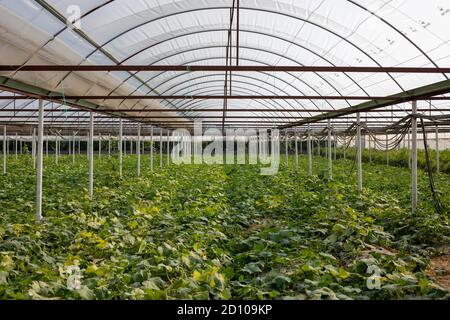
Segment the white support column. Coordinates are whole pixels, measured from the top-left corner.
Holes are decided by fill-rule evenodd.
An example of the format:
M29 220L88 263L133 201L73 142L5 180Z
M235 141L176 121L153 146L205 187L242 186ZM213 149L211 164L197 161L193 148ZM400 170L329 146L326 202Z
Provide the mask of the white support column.
M137 140L136 150L137 156L137 176L139 177L141 173L141 125L142 124L138 123Z
M43 167L42 163L44 150L44 104L42 100L39 100L39 119L38 130L37 153L37 160L36 183L36 222L40 222L42 219L42 171Z
M59 147L58 148L59 143L59 137L57 134L55 137L55 163L58 164L59 158L59 151L58 153Z
M122 119L120 119L119 122L119 132L118 145L119 163L119 176L122 177L123 158L123 153L122 155L123 149L123 126Z
M164 167L163 166L163 158L162 154L163 148L162 150L163 145L162 138L162 128L160 128L160 138L159 142L160 150L160 168Z
M72 153L72 149L71 145L72 147L70 136L68 136L68 143L69 149L68 147L69 157Z
M32 135L32 155L33 169L36 169L36 128L33 128Z
M89 147L88 145L89 153L89 197L93 199L94 178L94 116L93 112L90 112L90 116L89 137Z
M17 161L18 157L18 135L16 132L15 139L15 158Z
M295 128L294 131L295 150L295 155L296 167L296 171L298 174L299 169L299 165L298 152L298 147L297 132L297 128Z
M167 165L170 165L170 133L168 130L167 135L167 160L166 158Z
M36 211L35 215L36 217L36 221L39 222L42 220L42 191L43 183L42 185L43 177L43 144L44 122L44 110L43 101L39 99L39 115L38 134L37 157L37 173L36 196Z
M101 138L102 140L101 134L99 134L98 141L98 155L100 160L101 156L102 146L102 142Z
M328 164L328 176L329 180L332 180L332 155L331 136L331 121L332 120L328 119L328 144L327 148Z
M154 149L153 151L154 146L153 139L153 135L154 131L153 130L153 126L151 126L151 130L150 143L150 168L152 172L153 170L153 153Z
M300 149L299 154L302 155L303 153L303 143L302 139L300 139L299 144L300 148L298 149Z
M362 192L362 155L361 134L360 114L358 111L357 116L357 137L356 141L357 155L357 161L358 181L358 192Z
M6 148L7 134L7 128L5 124L3 127L3 174L5 175L7 172L7 152Z
M411 140L412 146L412 164L411 162L412 170L412 191L411 198L412 212L413 216L416 212L417 204L417 196L418 198L417 189L417 120L415 117L417 113L417 101L414 100L412 103L412 142Z
M133 137L131 137L130 140L130 155L133 155Z
M289 164L288 155L288 131L286 128L285 133L285 154L286 162L286 166L287 168Z
M411 169L411 137L410 133L411 135L411 130L409 130L408 133L408 168Z
M322 155L320 153L320 142L321 142L319 138L318 139L317 141L318 145L318 156Z
M312 175L312 153L311 138L310 129L310 125L308 124L307 140L307 144L308 162L308 175Z
M439 143L439 132L438 125L436 125L435 128L435 138L436 144L435 142L436 150L436 173L439 173L440 171L440 166Z
M337 136L335 135L333 135L333 144L334 158L335 162L337 159Z
M74 131L73 133L72 150L72 163L75 164L75 160L76 148L76 135Z
M108 139L108 157L112 156L111 155L111 137L109 134Z
M369 132L368 144L369 160L370 164L372 161L371 146L371 139L372 139L370 134Z

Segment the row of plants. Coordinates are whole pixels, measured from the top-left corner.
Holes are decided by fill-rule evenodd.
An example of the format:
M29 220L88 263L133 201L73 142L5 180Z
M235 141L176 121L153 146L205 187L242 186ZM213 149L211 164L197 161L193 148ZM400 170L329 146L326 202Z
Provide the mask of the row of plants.
M57 165L51 157L44 158L44 223L34 223L34 189L35 173L30 166L30 157L8 158L8 174L0 180L0 299L335 299L445 299L450 297L448 292L426 273L430 258L445 251L449 243L448 211L444 214L436 213L429 198L426 176L419 174L420 199L418 214L411 217L409 206L409 170L370 164L364 167L364 190L361 195L355 191L356 176L352 161L342 159L334 163L334 180L330 181L319 174L326 168L326 158L314 158L314 176L306 176L307 158L300 157L299 172L295 167L295 159L291 156L275 176L261 176L257 165L172 165L150 170L148 156L143 159L142 177L136 177L136 156L124 157L124 176L119 178L116 157L103 157L95 161L95 194L92 200L87 194L88 171L86 157L77 157L74 165L70 157L62 157ZM446 209L450 203L449 178L441 174L436 180ZM71 286L74 269L79 271L79 285Z

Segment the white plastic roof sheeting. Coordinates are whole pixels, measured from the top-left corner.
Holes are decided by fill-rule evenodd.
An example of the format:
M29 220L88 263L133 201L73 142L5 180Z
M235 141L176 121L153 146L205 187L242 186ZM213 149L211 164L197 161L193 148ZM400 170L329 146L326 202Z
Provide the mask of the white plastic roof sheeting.
M224 65L232 0L102 0L79 1L73 0L0 0L0 64L63 64ZM240 65L279 65L445 67L450 66L450 2L446 0L276 0L240 0ZM30 84L69 95L145 94L154 95L162 94L166 95L223 94L224 73L204 72L19 72L0 74ZM242 72L233 74L233 93L252 95L332 95L385 96L448 79L446 74L293 73ZM356 101L285 101L229 100L228 108L338 109L350 106ZM91 101L110 108L158 108L165 107L169 110L185 106L207 108L222 108L222 101L122 101ZM79 6L81 15L79 30L89 41L55 17L55 12L68 20L73 13L69 8L74 5ZM310 113L302 112L279 114L265 113L280 118L286 115L308 117ZM222 113L196 113L206 117ZM243 119L250 114L265 114L241 112ZM433 106L438 107L446 103L433 102ZM0 102L1 109L8 102Z

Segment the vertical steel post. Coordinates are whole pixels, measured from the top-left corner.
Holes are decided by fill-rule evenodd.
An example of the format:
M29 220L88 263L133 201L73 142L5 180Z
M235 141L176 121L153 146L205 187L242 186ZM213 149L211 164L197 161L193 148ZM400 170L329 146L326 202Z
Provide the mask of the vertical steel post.
M36 169L36 128L33 128L32 135L32 155L33 169Z
M416 212L417 206L417 195L418 197L417 190L417 117L416 119L417 111L417 101L413 99L412 106L412 162L412 197L411 195L412 212L413 216Z
M119 132L118 145L119 163L119 176L122 177L123 156L122 151L123 153L123 126L122 119L120 119L119 122Z
M37 173L36 196L36 221L39 222L42 220L42 191L43 183L42 185L43 177L43 143L44 121L44 108L43 101L39 99L39 116L38 133L37 156Z
M163 166L163 158L162 154L163 150L162 133L162 128L160 128L160 138L159 142L160 152L160 168L164 167Z
M436 125L435 128L435 136L436 144L435 142L436 150L436 173L439 173L440 171L440 166L439 143L439 132L438 125Z
M7 172L6 165L7 167L7 152L6 148L7 134L7 128L5 124L3 127L3 174L5 175Z
M18 135L16 132L15 139L15 158L17 161L18 157Z
M76 148L76 136L74 131L73 133L72 150L72 163L75 164L75 160Z
M93 197L94 179L94 116L93 112L90 112L90 116L89 137L89 197L91 198Z
M358 192L362 192L362 155L361 134L360 114L358 111L357 116L357 138L356 142L357 154L357 160L358 180Z
M307 142L308 163L308 175L312 175L312 152L311 139L310 124L308 124Z
M332 180L332 155L331 136L331 121L332 120L328 119L328 141L327 145L328 167L328 176L329 180Z
M167 165L170 165L170 133L168 129L167 134L167 160L166 158Z
M138 123L137 136L137 143L136 147L137 159L137 176L139 177L141 173L141 123Z
M152 172L153 170L153 160L154 162L153 156L154 150L153 135L154 131L153 130L153 126L151 126L151 130L150 143L150 168Z
M298 151L298 147L297 132L297 128L295 128L294 131L295 147L295 153L296 169L297 174L299 170L299 166Z
M411 169L411 130L409 130L408 133L408 168Z
M102 140L101 134L99 134L98 139L98 153L99 159L101 158L102 144L101 138Z
M286 128L285 133L285 154L286 162L286 166L287 168L289 164L288 157L288 132Z

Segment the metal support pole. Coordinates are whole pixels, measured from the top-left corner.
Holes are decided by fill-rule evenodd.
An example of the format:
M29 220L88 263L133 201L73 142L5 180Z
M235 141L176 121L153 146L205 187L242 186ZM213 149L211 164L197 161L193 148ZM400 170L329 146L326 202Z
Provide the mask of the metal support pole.
M15 139L15 158L17 161L18 157L18 135L16 132Z
M122 119L120 119L119 122L119 133L118 144L119 162L119 176L122 177L123 156L122 154L123 150L123 128Z
M162 137L162 128L160 128L160 138L159 142L160 150L160 168L164 167L163 166L163 161L162 152L163 148Z
M411 138L410 134L411 130L409 130L408 133L408 168L411 169Z
M286 165L288 168L289 163L288 158L288 132L286 128L285 133L285 151Z
M371 135L369 134L368 147L369 157L369 161L371 164L372 160L371 147Z
M3 174L5 175L7 172L6 168L7 164L7 152L6 148L7 134L7 127L5 126L3 126Z
M413 216L416 212L417 204L417 195L418 197L417 190L417 120L416 116L417 112L417 101L414 100L412 103L412 195L411 200L412 208L412 212Z
M153 139L153 126L151 126L151 130L150 143L150 168L152 172L153 170L153 153L154 149L153 151L154 146Z
M36 128L33 128L32 135L32 155L33 169L36 169Z
M58 147L59 138L57 135L55 138L55 162L57 165L59 160Z
M102 144L101 138L102 139L101 135L99 135L98 142L98 153L99 159L101 158Z
M296 169L297 174L299 170L299 166L298 151L298 146L297 133L297 129L296 127L294 131L295 147L295 153Z
M109 134L108 139L108 157L112 156L111 155L111 137Z
M335 162L337 159L337 138L335 134L333 137L333 144L334 158Z
M142 124L138 123L137 142L136 148L137 158L137 176L139 177L141 173L141 125Z
M94 116L93 112L90 112L90 116L89 137L89 187L89 197L91 198L93 197L94 177Z
M362 155L361 134L360 113L357 113L357 138L356 142L357 154L357 160L358 180L358 192L362 192Z
M37 173L36 196L36 221L39 222L42 220L42 197L43 163L43 142L44 120L44 108L43 101L39 99L39 115L38 134L37 157Z
M73 164L75 164L75 160L76 148L76 136L74 131L73 133L73 137L72 146L73 144L72 151L72 160Z
M389 152L388 139L388 135L386 132L386 165L389 166Z
M131 137L130 140L130 155L133 155L133 137Z
M435 134L436 144L435 142L436 150L436 173L439 173L440 171L440 166L439 143L439 134L438 125L436 125L435 128Z
M332 120L328 119L328 144L327 148L328 164L328 176L329 180L332 180L332 155L331 136L331 121Z
M308 162L308 175L312 175L312 155L311 137L310 130L310 126L308 123L308 129L307 144Z
M167 165L170 165L170 133L171 132L167 131L167 160L166 158Z

